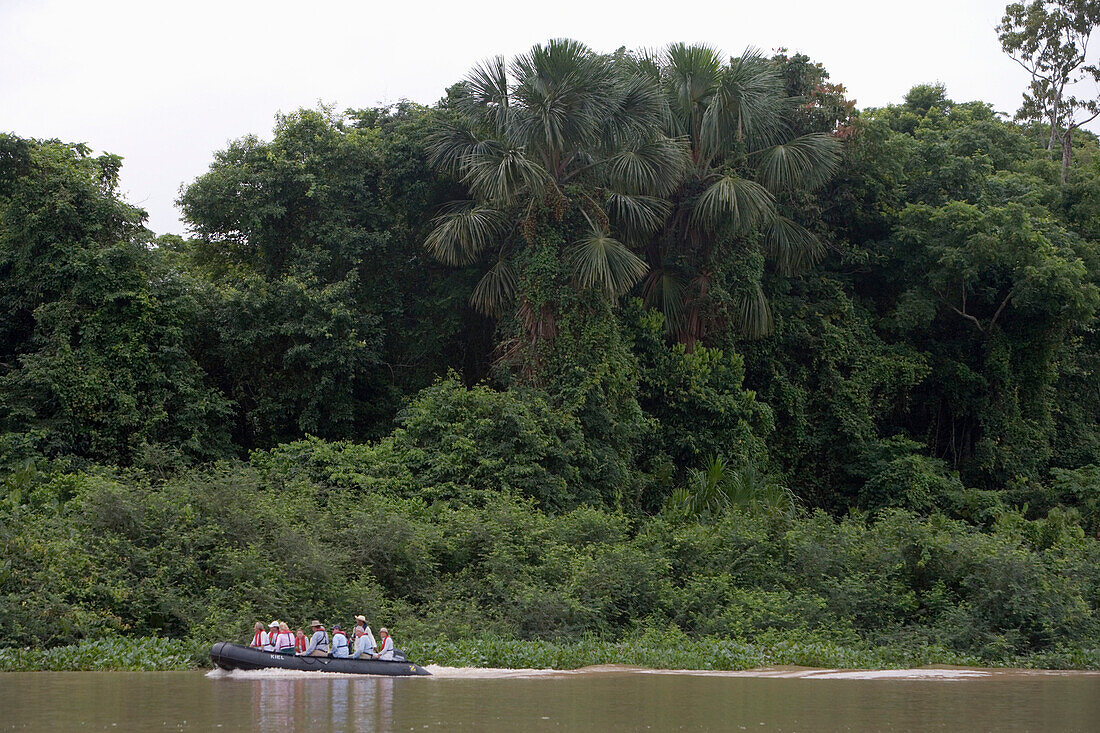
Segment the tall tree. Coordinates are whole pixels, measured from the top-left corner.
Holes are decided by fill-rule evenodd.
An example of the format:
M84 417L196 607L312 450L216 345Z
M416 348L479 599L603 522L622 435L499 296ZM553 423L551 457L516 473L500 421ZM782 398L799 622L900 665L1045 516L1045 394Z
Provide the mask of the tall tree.
M560 230L570 214L586 225L564 234L564 249L556 255L567 261L574 286L618 297L645 275L646 264L630 247L659 225L668 209L661 197L667 196L687 163L683 144L661 132L663 108L655 85L573 40L553 40L536 46L507 66L502 56L476 67L454 93L455 120L438 131L431 144L435 164L456 174L468 188L472 199L453 203L425 240L429 252L451 266L479 261L489 252L490 267L472 295L472 303L486 314L501 315L516 302L518 279L514 264L517 254L534 243L540 221ZM519 292L521 317L531 338L536 341L554 334L555 306Z
M789 117L795 104L806 104L802 97L787 97L779 67L753 50L726 62L712 47L674 44L658 59L641 59L638 64L660 83L666 100L669 134L687 140L691 163L668 196L671 212L647 248L650 271L645 288L646 301L664 311L669 330L689 347L705 335L705 309L710 293L723 286L733 289L733 317L741 332L749 336L763 336L772 330L772 317L760 283L765 255L786 275L798 272L819 259L824 249L816 236L796 220L799 196L824 184L838 166L840 142L830 131L798 134ZM721 270L735 268L723 284Z
M452 204L426 238L426 249L442 262L453 265L475 264L487 270L471 296L474 307L499 318L500 377L544 389L555 407L577 417L599 472L590 478L609 501L619 501L634 483L637 449L649 426L637 402L637 365L616 314L616 301L645 275L646 263L636 253L667 216L667 197L689 163L684 144L664 133L664 107L656 84L630 67L572 40L552 40L507 63L499 57L476 68L450 94L453 120L440 128L430 144L436 165L454 173L467 187L470 199Z
M148 445L164 444L197 458L217 457L228 450L228 433L224 427L228 401L208 384L193 355L196 308L187 279L150 246L151 235L143 226L145 213L122 200L116 189L122 159L113 155L92 156L87 146L0 136L0 432L47 454L67 454L127 465Z
M1014 3L1007 6L1001 24L996 28L1004 51L1032 75L1029 90L1024 93L1024 103L1017 114L1018 119L1044 121L1051 127L1047 148L1052 150L1056 140L1060 141L1062 157L1062 183L1066 182L1072 155L1072 137L1074 130L1096 118L1100 113L1095 89L1086 97L1078 98L1073 93L1074 86L1085 79L1100 83L1100 68L1095 64L1086 64L1089 39L1100 20L1100 3L1096 0L1034 0L1028 3Z
M405 394L422 388L480 344L467 312L449 307L449 298L461 298L472 289L469 272L443 272L419 247L431 211L449 196L453 183L434 174L425 162L424 139L436 113L411 104L392 109L354 111L342 115L326 109L300 111L279 116L271 141L248 137L232 142L183 193L179 204L197 237L190 245L191 260L208 281L212 322L206 368L237 404L235 440L246 448L294 439L306 432L326 438L362 438L386 433Z
M862 113L852 158L853 188L864 192L848 200L876 210L890 233L878 226L850 230L871 258L851 287L876 317L875 331L888 343L916 350L929 367L928 377L912 387L911 404L895 407L891 420L960 472L966 484L999 489L1014 481L1042 481L1057 442L1067 446L1077 440L1058 438L1060 409L1052 391L1066 367L1088 369L1087 359L1075 365L1074 344L1092 331L1100 294L1096 286L1095 245L1048 203L1059 199L1056 181L1046 181L1032 161L1041 150L1018 126L999 120L988 104L952 102L941 87L921 85L908 93L904 104ZM1090 171L1086 170L1062 194L1086 184ZM839 218L856 222L865 216L844 208ZM1092 431L1086 418L1071 420L1082 433Z

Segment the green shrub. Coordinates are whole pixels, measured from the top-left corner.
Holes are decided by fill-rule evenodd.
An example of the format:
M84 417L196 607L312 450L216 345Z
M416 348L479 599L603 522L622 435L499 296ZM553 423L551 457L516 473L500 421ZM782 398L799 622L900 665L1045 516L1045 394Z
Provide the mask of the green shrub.
M547 514L533 500L500 490L492 502L425 501L379 483L364 482L349 449L313 442L256 455L249 463L225 462L159 477L146 471L94 468L74 473L48 462L7 485L0 535L7 553L0 567L0 647L43 649L103 638L167 637L209 643L219 639L247 641L253 621L277 618L299 627L315 616L331 624L364 612L375 626L389 625L407 647L436 638L511 640L478 651L481 664L544 658L560 663L636 660L640 664L674 664L636 640L649 628L674 629L686 639L674 666L747 664L754 660L811 660L831 664L966 659L998 664L1025 663L1037 655L1058 664L1091 659L1088 650L1100 648L1100 542L1083 532L1074 512L1055 508L1038 520L1005 509L983 527L947 517L886 508L872 515L774 514L730 509L703 524L672 512L645 519L591 506ZM304 451L301 463L291 460L291 450ZM765 639L783 640L763 652ZM466 660L456 648L447 659Z

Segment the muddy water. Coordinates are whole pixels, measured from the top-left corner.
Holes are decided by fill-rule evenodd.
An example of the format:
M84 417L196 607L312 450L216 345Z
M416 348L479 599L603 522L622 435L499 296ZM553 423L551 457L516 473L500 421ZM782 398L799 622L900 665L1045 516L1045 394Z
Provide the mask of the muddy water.
M384 678L273 671L250 672L110 673L0 673L0 730L72 731L257 730L377 731L444 730L495 731L626 731L630 730L815 731L953 730L962 731L1100 731L1100 674L941 669L877 672L782 669L740 673L673 673L606 667L570 672L433 668L433 678Z

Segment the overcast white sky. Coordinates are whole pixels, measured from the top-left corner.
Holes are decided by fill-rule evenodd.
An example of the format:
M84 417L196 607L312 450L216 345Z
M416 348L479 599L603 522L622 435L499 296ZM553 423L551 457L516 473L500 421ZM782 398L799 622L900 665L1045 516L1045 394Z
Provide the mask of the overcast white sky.
M551 37L574 37L600 51L661 46L673 41L705 42L733 54L750 45L768 51L782 46L824 63L834 82L844 83L861 108L897 102L913 84L942 81L955 101L983 100L1008 113L1017 109L1027 74L1001 52L994 30L1006 0L845 0L841 2L617 2L562 0L546 3L493 0L355 2L348 0L243 1L229 0L0 0L0 130L24 136L86 142L95 149L123 155L122 189L129 201L149 211L149 226L158 233L185 233L174 203L180 185L199 176L228 141L252 132L269 138L275 113L330 102L338 108L374 106L406 99L432 104L477 61L496 54L511 56Z

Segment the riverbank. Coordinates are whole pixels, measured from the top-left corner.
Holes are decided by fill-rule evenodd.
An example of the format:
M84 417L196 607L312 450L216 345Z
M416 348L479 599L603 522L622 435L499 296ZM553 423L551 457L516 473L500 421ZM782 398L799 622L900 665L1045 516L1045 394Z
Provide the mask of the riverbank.
M410 657L421 664L457 668L569 670L606 665L619 665L657 670L737 671L781 667L800 667L824 670L900 670L937 665L968 667L1068 670L1100 670L1100 649L1070 649L997 659L981 658L931 646L904 648L896 646L858 647L825 640L785 638L772 634L752 641L716 638L690 639L674 631L661 633L651 630L630 639L611 641L587 638L570 641L519 640L490 637L409 642L404 645ZM48 649L0 649L0 671L171 671L209 667L209 641L114 637Z

